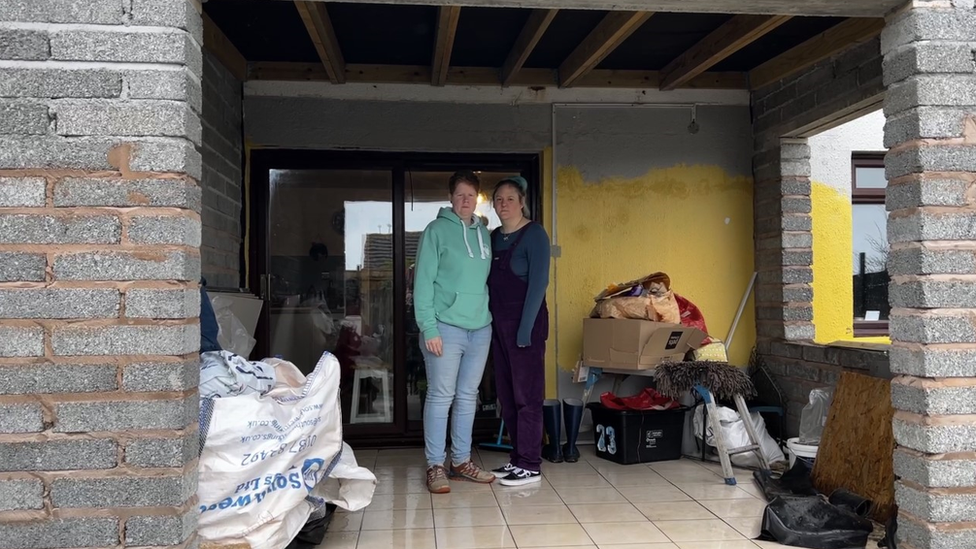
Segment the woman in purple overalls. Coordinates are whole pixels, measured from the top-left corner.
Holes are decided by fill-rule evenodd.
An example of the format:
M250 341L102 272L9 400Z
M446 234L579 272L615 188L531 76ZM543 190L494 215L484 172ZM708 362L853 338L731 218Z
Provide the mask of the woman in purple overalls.
M503 486L518 486L541 481L541 457L543 437L543 404L545 389L545 352L548 335L548 311L545 299L549 278L550 261L549 238L544 228L525 217L525 198L527 183L522 177L511 177L500 182L493 192L493 205L503 225L491 233L493 256L488 282L489 292L489 306L493 319L492 353L498 399L501 407L501 415L509 434L513 448L509 463L492 471Z

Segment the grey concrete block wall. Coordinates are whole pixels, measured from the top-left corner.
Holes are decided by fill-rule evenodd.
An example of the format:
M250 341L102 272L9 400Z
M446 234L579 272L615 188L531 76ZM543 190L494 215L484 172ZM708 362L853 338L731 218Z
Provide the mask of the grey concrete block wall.
M42 2L0 0L0 369L5 373L0 386L0 548L165 547L193 543L197 458L191 442L197 436L201 201L202 88L201 17L190 0L50 0Z
M976 67L973 62L976 15L972 0L953 0L929 5L918 2L889 16L881 39L887 92L885 98L888 196L891 285L889 298L893 306L891 368L898 377L892 385L892 402L896 412L893 429L898 448L895 454L897 480L896 501L899 507L899 547L960 549L972 547L976 536L973 464L972 456L976 448L973 393L976 382L976 361L972 360L976 336L972 320L976 312L976 260L976 234L972 230L976 201L970 191L976 172L976 125Z
M202 271L209 287L237 288L242 285L241 274L243 179L243 93L242 84L210 52L205 52L203 63L203 96L202 133L203 137L202 212Z
M759 275L756 291L757 333L760 340L812 340L815 334L812 319L812 243L810 150L805 139L813 132L829 128L865 105L878 104L883 94L881 42L876 38L857 45L798 74L754 91L752 97L755 150L754 156L756 265Z
M891 377L888 352L880 349L874 350L837 347L827 347L807 342L761 341L758 348L765 366L781 391L786 410L786 429L788 436L797 436L802 408L809 403L809 392L816 388L834 387L843 371L876 377L887 378Z
M884 93L880 40L876 38L858 44L795 75L753 91L752 106L754 137L755 225L756 268L757 346L787 399L787 430L796 434L800 412L812 387L833 386L843 368L873 375L888 376L888 356L884 353L844 350L813 345L813 276L810 149L805 138L843 122L862 111L880 106Z

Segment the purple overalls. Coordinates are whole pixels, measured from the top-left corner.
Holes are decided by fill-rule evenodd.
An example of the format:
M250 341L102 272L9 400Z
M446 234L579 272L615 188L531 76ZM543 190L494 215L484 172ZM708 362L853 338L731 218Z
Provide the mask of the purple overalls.
M542 410L545 393L545 353L548 334L548 309L544 298L532 330L532 345L520 349L517 344L517 335L529 284L511 271L511 258L526 231L527 226L519 230L515 241L507 250L494 250L488 282L489 294L489 308L493 318L492 353L497 395L501 408L501 415L510 437L513 448L509 460L513 466L532 471L541 471L541 453L543 438Z

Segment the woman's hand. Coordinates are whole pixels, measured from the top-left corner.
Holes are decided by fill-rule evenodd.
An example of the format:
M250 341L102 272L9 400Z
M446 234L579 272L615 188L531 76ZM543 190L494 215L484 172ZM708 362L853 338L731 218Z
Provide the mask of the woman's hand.
M425 342L427 350L436 356L439 357L443 354L443 347L442 338L438 336L430 339Z

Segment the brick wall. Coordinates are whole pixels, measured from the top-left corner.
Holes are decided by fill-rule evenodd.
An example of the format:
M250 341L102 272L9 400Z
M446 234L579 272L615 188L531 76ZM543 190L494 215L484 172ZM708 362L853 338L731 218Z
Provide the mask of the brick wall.
M201 252L203 274L209 286L220 288L238 288L241 284L242 202L243 163L242 158L242 84L208 51L204 50L203 63L203 95L204 99L202 117L203 133L202 212L203 234Z
M199 280L201 141L201 28L199 14L187 0L48 0L44 1L0 0L0 457L0 548L179 546L193 542L196 480Z
M809 344L815 336L813 322L811 184L810 149L806 138L818 132L834 127L879 107L884 96L880 39L876 37L855 46L802 72L752 92L752 109L756 153L754 157L756 265L758 276L756 292L758 349L773 370L773 374L789 401L787 430L795 435L799 422L799 412L806 403L811 387L834 385L841 369L846 368L887 376L887 354L855 349L839 349Z
M774 341L767 344L763 356L765 363L783 392L783 397L787 402L787 431L790 437L797 435L802 408L809 402L809 394L812 389L835 386L841 372L846 370L876 377L890 378L888 352L884 350L870 350L839 347L830 347L803 342Z

